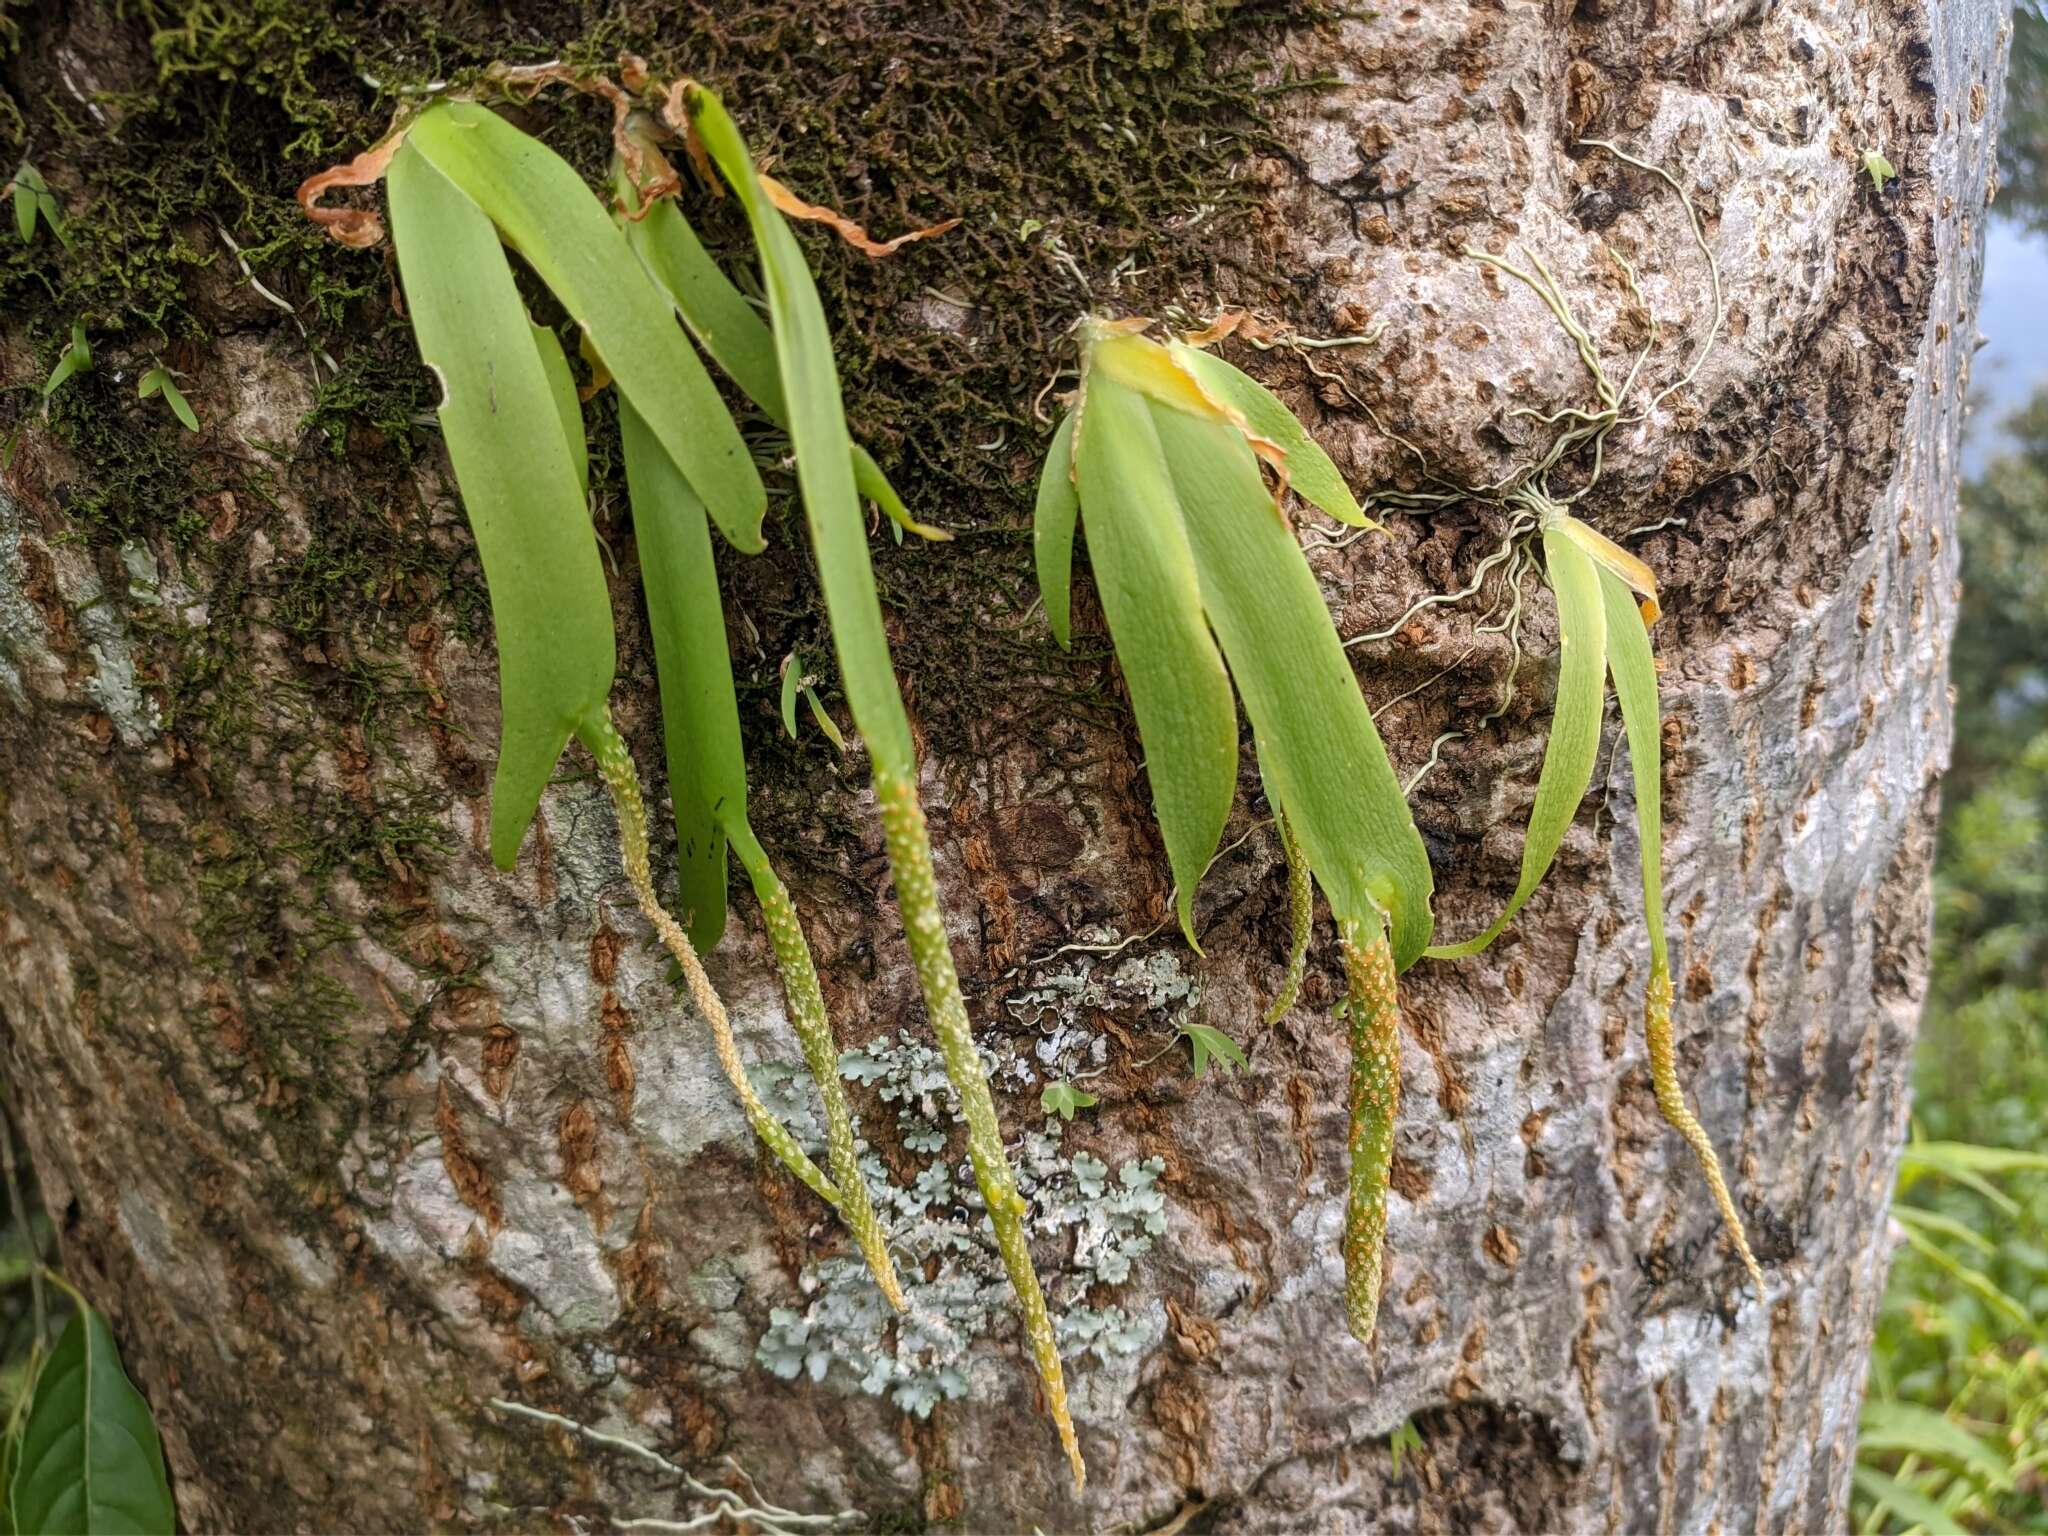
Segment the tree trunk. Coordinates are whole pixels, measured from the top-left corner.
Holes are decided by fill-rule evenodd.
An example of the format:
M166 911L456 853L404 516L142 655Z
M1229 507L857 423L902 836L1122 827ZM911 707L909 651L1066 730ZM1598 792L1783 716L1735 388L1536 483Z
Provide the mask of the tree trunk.
M554 15L206 7L157 29L88 4L31 10L5 71L30 153L76 218L69 255L45 238L7 258L6 378L39 386L73 317L95 332L96 364L32 412L33 389L5 397L19 447L0 484L1 1007L8 1075L70 1271L105 1309L158 1416L190 1529L566 1528L709 1509L674 1473L493 1401L557 1414L803 1512L862 1511L874 1528L1775 1530L1841 1528L1927 950L1928 878L1954 600L1954 478L2006 28L1999 0L1435 4L1345 17L854 1L616 23L595 33L720 84L798 189L888 231L966 211L960 231L878 264L806 236L837 314L856 423L960 540L879 551L953 940L1068 1343L1090 1490L1073 1497L979 1228L887 884L862 762L774 724L775 663L828 645L794 521L759 562L723 558L763 833L811 929L866 1134L894 1180L885 1214L920 1252L917 1323L894 1329L827 1208L761 1157L624 886L602 793L572 756L513 874L483 849L497 682L478 572L379 257L320 245L288 203L298 179L377 133L370 74L542 57L580 34ZM1074 658L1051 649L1027 579L1029 487L1047 430L1029 411L1078 312L1251 309L1277 330L1376 336L1373 345L1229 352L1296 402L1360 490L1440 477L1487 484L1543 435L1525 416L1591 400L1579 353L1538 297L1461 252L1545 261L1617 379L1657 325L1638 397L1681 385L1613 438L1581 513L1650 561L1664 586L1665 851L1682 1069L1764 1263L1768 1295L1748 1289L1685 1146L1657 1115L1639 1028L1647 958L1626 774L1605 771L1540 896L1486 956L1409 972L1387 1292L1370 1352L1342 1324L1345 1050L1327 934L1291 1017L1258 1023L1285 961L1285 884L1252 781L1199 901L1204 956L1175 937L1132 724L1085 591ZM1532 585L1521 653L1481 627L1499 570L1476 600L1432 607L1352 653L1404 779L1458 726L1413 798L1436 868L1439 933L1476 932L1512 889L1555 673L1549 601ZM1345 636L1387 629L1423 594L1462 589L1504 536L1500 511L1475 501L1389 518L1389 535L1313 554ZM807 1129L807 1092L754 907L738 898L713 970L771 1100ZM620 717L658 791L658 734L628 528L601 496L621 627ZM1609 139L1690 190L1725 284L1726 321L1692 382L1716 302L1676 194L1582 139ZM1175 1030L1199 1021L1240 1041L1252 1070L1193 1078ZM132 389L153 354L185 370L198 438ZM587 152L595 119L564 99L525 120ZM1066 1078L1100 1099L1068 1124L1042 1118L1038 1093ZM1874 188L1861 149L1900 173Z

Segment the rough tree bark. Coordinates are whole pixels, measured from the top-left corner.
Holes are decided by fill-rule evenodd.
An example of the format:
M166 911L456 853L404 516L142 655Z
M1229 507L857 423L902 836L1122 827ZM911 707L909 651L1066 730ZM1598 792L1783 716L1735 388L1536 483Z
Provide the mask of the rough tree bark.
M1768 1296L1747 1292L1683 1146L1656 1115L1637 1023L1646 967L1625 775L1604 775L1544 892L1489 956L1411 972L1388 1291L1373 1352L1348 1342L1340 1310L1343 1049L1325 940L1304 1005L1274 1030L1257 1022L1285 955L1277 843L1244 808L1202 898L1206 959L1159 930L1167 886L1129 724L1099 644L1061 662L1019 592L1031 442L924 444L929 460L997 467L958 545L884 553L911 694L929 739L924 785L956 948L1035 1204L1040 1263L1076 1329L1077 1410L1095 1481L1077 1502L1037 1407L992 1263L970 1238L908 970L858 760L783 748L757 719L770 838L812 927L866 1128L900 1187L895 1219L933 1245L919 1294L952 1332L888 1336L825 1208L760 1159L621 884L609 814L586 776L556 786L516 873L494 873L481 844L496 685L473 564L431 435L396 491L365 508L310 437L307 346L201 227L186 291L213 334L179 343L213 467L203 498L116 527L91 436L28 417L0 491L1 996L8 1075L69 1267L104 1305L157 1412L190 1528L530 1527L701 1510L671 1476L488 1404L513 1399L655 1447L720 1482L730 1455L779 1504L981 1529L1210 1529L1827 1529L1841 1526L1925 957L1934 786L1946 753L1954 476L2005 29L1999 0L1505 2L1250 24L1218 49L1320 83L1272 95L1209 225L1182 207L1173 240L1228 242L1209 286L1164 293L1090 262L1097 303L1205 312L1232 300L1305 333L1377 331L1376 347L1241 357L1294 396L1360 487L1414 480L1396 430L1459 482L1499 476L1533 431L1507 411L1585 402L1578 357L1542 303L1460 255L1466 244L1542 255L1616 367L1645 332L1604 247L1630 256L1661 334L1646 376L1677 379L1713 315L1705 272L1669 189L1576 143L1603 136L1672 171L1700 205L1727 289L1726 331L1695 384L1613 440L1586 515L1646 557L1665 581L1666 851L1684 1070L1766 1265ZM1446 754L1417 792L1446 935L1472 932L1511 887L1551 687L1548 600L1532 597L1525 658L1441 606L1356 656L1381 718L1404 775L1518 673L1517 707ZM118 142L124 106L190 44L84 5L23 14L9 88ZM1501 536L1494 512L1456 505L1315 557L1344 634L1383 628L1421 594L1460 587ZM997 24L859 3L831 12L890 81L903 57L982 68ZM755 1061L797 1063L753 909L742 905L713 965ZM735 605L743 672L767 678L789 635L820 648L808 573L788 550ZM943 291L952 256L930 250L917 298L854 326L977 346L975 292ZM620 707L646 771L658 766L644 644L628 578ZM1172 1031L1190 1020L1227 1030L1251 1052L1249 1074L1192 1080ZM41 166L74 208L135 193L74 148ZM1036 1096L1047 1080L1086 1075L1100 1108L1045 1129ZM67 320L16 308L2 354L10 384L35 378L30 336ZM1056 5L1001 32L1054 60L1076 22ZM329 558L348 518L390 531L374 560ZM972 655L919 637L945 608L984 633ZM66 409L141 410L102 377ZM300 151L258 190L273 208L311 165ZM535 9L522 57L576 36ZM1858 168L1867 145L1901 170L1880 196ZM1069 308L1058 263L1031 254L1033 281ZM258 51L243 62L270 100L291 96ZM1388 1433L1412 1419L1422 1443L1395 1471ZM344 426L350 455L376 461L381 434ZM375 257L320 255L359 282Z

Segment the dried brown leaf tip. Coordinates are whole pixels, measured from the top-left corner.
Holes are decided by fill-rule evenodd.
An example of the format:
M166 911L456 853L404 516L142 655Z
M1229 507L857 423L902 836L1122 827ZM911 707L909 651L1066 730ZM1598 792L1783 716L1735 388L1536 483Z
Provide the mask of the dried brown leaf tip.
M1181 339L1185 344L1195 347L1206 348L1236 334L1249 318L1245 311L1225 311L1200 330L1184 334Z
M383 242L386 229L380 217L371 210L342 206L322 206L320 199L329 188L369 186L382 179L405 136L403 127L395 126L386 137L345 164L329 168L306 179L297 190L297 200L305 214L341 244L363 250Z
M942 235L962 222L957 217L899 235L887 241L875 241L863 227L832 209L806 202L765 172L759 172L758 177L761 187L778 210L789 217L826 224L837 232L846 243L872 257L885 257L909 243Z

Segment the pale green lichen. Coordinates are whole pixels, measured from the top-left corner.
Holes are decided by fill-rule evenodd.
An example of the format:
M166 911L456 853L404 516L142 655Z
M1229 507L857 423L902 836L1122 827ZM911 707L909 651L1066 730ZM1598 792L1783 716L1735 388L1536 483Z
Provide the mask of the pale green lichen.
M922 1418L940 1402L968 1395L975 1340L1012 1324L1007 1281L981 1197L965 1160L930 1162L906 1185L892 1181L882 1161L863 1147L863 1167L903 1265L909 1308L901 1318L889 1312L857 1258L831 1257L806 1267L799 1283L812 1299L802 1308L775 1308L755 1351L760 1364L786 1379L800 1377L880 1396ZM1096 1287L1123 1285L1166 1226L1160 1159L1129 1160L1115 1169L1084 1150L1070 1157L1061 1149L1066 1127L1050 1116L1042 1129L1026 1132L1015 1150L1016 1185L1027 1209L1026 1232L1038 1251L1062 1250L1068 1257L1044 1270L1061 1355L1070 1359L1086 1355L1106 1366L1133 1359L1162 1336L1156 1308L1137 1316L1118 1305L1087 1305ZM903 1032L843 1054L840 1071L895 1107L897 1139L909 1150L941 1154L960 1110L939 1051ZM765 1094L780 1111L795 1097L794 1071L760 1074ZM1032 1071L1022 1060L982 1049L979 1055L993 1077ZM815 1131L815 1121L793 1113L790 1124L800 1137ZM1066 1051L1086 1058L1092 1048L1076 1039Z

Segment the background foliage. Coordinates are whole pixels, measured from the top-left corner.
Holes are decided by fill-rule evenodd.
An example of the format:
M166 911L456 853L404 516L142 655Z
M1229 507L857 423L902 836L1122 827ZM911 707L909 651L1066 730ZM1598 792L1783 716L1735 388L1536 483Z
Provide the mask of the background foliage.
M1906 1157L1892 1234L1899 1241L1873 1353L1858 1482L1857 1514L1861 1530L2048 1531L2048 1156L2048 753L2048 390L2003 425L2010 447L1963 487L1961 526L1963 597L1951 668L1957 703L1954 765L1946 783L1937 873L1934 965L1915 1075L1915 1137L1938 1145ZM2001 213L2048 230L2048 7L2022 0L2015 19L2007 117L2001 140ZM2010 1150L2004 1158L1949 1150L1949 1144Z

